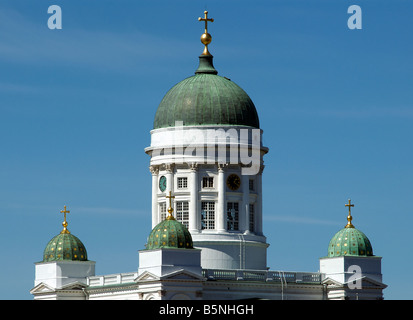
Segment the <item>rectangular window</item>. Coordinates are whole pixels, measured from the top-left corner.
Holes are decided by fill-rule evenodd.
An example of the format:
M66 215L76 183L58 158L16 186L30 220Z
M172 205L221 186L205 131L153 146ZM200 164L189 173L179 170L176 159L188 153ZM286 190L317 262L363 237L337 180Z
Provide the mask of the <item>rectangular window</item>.
M215 229L215 202L202 202L201 205L201 223L202 229Z
M187 188L187 177L178 177L177 180L177 185L178 189L182 189Z
M160 221L162 221L166 219L166 202L161 202L163 203L159 203L159 207Z
M189 205L187 201L179 201L177 202L176 203L176 219L188 228L189 226Z
M213 186L213 182L214 178L212 177L203 177L203 188L211 188L215 187Z
M254 181L255 180L251 179L249 181L249 189L250 191L254 191Z
M238 202L228 202L227 205L227 230L239 230L239 206Z
M255 213L254 204L249 204L249 230L250 232L254 232L255 224Z

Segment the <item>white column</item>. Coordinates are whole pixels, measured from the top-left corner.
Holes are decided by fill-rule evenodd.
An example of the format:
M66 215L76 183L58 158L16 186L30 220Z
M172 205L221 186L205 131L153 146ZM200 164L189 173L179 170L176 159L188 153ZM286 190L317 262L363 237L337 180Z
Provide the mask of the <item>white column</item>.
M198 211L198 190L199 186L198 175L198 163L192 163L188 166L190 166L191 171L190 176L190 191L189 214L189 230L190 232L194 231L198 232L200 227L200 214Z
M222 232L226 231L227 225L226 213L225 208L225 174L224 170L225 164L218 164L218 199L217 203L216 214L217 230Z
M240 226L239 230L243 232L250 230L249 229L249 180L250 176L248 175L242 175L241 177L242 191L243 192L242 196L242 200L240 205L239 220Z
M166 187L165 194L168 195L170 190L173 194L174 192L173 187L174 185L173 178L174 180L173 171L174 164L165 164L166 174L165 174L167 181L167 185Z
M165 192L165 196L168 195L169 195L170 190L174 195L174 177L173 172L174 164L165 164L165 168L166 172L165 176L167 180ZM176 213L175 210L176 206L174 204L174 199L172 199L172 208L174 208L173 215L175 217L176 217ZM165 198L166 204L166 209L168 209L169 205L169 199L167 199Z
M257 197L256 206L255 210L256 210L255 214L256 230L256 234L258 235L262 235L263 233L262 218L263 214L262 195L262 174L264 169L264 165L261 165L260 170L257 175L257 180L256 178L257 184Z
M158 189L158 181L159 167L157 166L152 166L152 164L149 168L152 175L152 228L153 228L159 223L158 204L157 202L158 198L158 193L157 195Z

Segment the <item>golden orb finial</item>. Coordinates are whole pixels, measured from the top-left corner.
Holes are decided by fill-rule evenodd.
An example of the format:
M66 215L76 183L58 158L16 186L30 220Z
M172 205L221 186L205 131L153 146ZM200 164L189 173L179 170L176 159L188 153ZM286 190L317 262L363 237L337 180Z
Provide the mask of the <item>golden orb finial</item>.
M201 41L205 46L204 50L202 54L203 55L210 55L210 54L208 50L208 46L211 42L212 41L212 37L208 32L208 22L212 22L215 20L207 17L208 13L208 11L204 11L204 18L199 17L198 20L199 21L204 21L205 23L205 30L204 35L203 33L201 37Z
M345 204L345 206L349 208L349 213L347 218L348 222L346 226L344 227L347 228L354 228L354 226L351 222L352 220L351 211L351 207L354 207L354 204L351 204L351 199L348 199L348 204Z
M62 229L61 234L69 234L71 233L67 230L67 226L68 224L66 220L66 213L70 213L70 211L68 210L66 210L66 205L64 205L64 210L59 211L62 213L64 213L64 220L62 224L63 226L63 231Z

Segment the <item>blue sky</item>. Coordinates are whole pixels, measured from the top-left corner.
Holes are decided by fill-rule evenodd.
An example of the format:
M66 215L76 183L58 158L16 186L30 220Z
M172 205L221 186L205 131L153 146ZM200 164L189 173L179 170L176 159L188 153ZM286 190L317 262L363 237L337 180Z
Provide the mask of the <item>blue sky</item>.
M148 169L149 158L143 151L150 143L150 134L156 109L163 96L173 85L194 73L203 47L199 40L204 25L196 20L206 8L215 21L208 27L213 39L209 48L214 57L214 64L220 75L230 78L250 95L259 113L264 145L268 147L263 178L264 232L269 243L268 264L271 270L298 271L318 271L318 258L325 256L330 238L346 224L347 210L344 205L350 197L353 203L353 224L370 238L375 255L382 256L383 281L389 286L384 292L385 299L412 299L410 271L413 261L410 254L412 215L413 57L412 30L413 3L409 1L297 1L163 1L89 0L57 1L1 0L0 7L0 235L2 247L0 280L6 290L1 290L0 299L31 299L29 292L34 282L34 262L40 261L47 242L61 230L63 204L68 206L68 229L82 240L88 251L89 259L96 261L96 274L104 274L135 271L138 266L138 250L143 249L151 227L151 176ZM63 15L63 30L47 29L47 8L53 4L61 5ZM347 8L353 4L362 7L363 30L349 30Z

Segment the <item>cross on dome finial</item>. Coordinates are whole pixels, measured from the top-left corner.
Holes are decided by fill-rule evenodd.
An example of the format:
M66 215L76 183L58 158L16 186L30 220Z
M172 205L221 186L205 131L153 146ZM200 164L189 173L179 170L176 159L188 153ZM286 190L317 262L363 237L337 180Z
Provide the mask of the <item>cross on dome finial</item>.
M199 17L198 20L199 21L205 21L205 33L209 33L207 31L207 25L208 27L207 23L209 22L213 22L214 20L213 18L209 18L208 20L207 14L208 16L208 11L204 11L204 18Z
M210 55L209 51L208 50L208 43L209 45L212 40L212 36L208 33L208 22L212 22L215 20L211 18L208 18L208 11L204 11L204 18L199 17L198 20L199 21L204 21L205 23L205 30L204 34L201 37L201 41L205 46L204 50L202 54L203 55Z
M64 205L64 210L59 211L62 213L64 213L64 222L62 223L63 227L63 230L61 231L62 235L64 233L68 234L71 233L67 230L67 226L68 224L66 220L66 213L70 213L70 211L68 210L66 210L66 205Z
M173 212L172 203L172 199L176 197L174 196L172 196L172 192L170 190L169 192L169 196L166 196L166 198L169 198L169 202L168 215L166 218L168 220L173 220L174 218L172 214Z
M351 204L351 199L348 199L348 204L345 204L345 206L349 208L349 214L347 218L348 222L346 226L344 227L347 228L354 228L354 226L351 222L352 220L351 211L351 207L354 207L354 204Z

